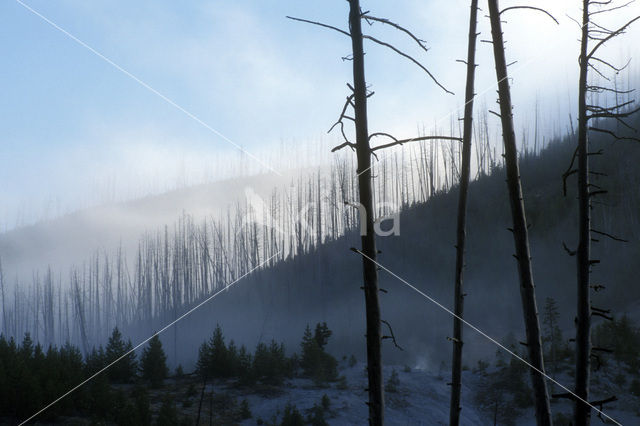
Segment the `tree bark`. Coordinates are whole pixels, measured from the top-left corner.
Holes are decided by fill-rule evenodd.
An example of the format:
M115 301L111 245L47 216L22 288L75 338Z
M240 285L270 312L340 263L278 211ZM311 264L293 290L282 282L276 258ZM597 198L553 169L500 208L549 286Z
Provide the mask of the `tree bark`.
M374 220L373 199L371 175L371 154L369 142L367 115L367 99L364 60L363 42L361 24L361 14L359 0L349 0L350 6L350 13L349 18L353 58L353 71L357 161L359 200L366 213L366 224L361 236L361 240L363 256L363 272L366 312L367 372L368 370L369 418L370 424L375 426L382 425L384 421L384 398L382 378L380 310L377 266L374 262L377 254L374 229Z
M587 110L586 100L588 69L587 51L588 47L589 15L589 0L584 0L580 58L578 129L578 193L579 233L578 245L576 254L577 272L576 368L575 385L575 393L584 400L588 400L589 394L590 364L590 351L591 347L590 332L591 323L590 292L590 244L591 240L590 229L590 210L588 148ZM576 426L589 425L591 408L586 404L577 399L574 410L574 418Z
M463 132L463 144L458 205L456 251L454 310L453 333L452 376L450 408L450 426L458 426L460 421L461 399L462 349L463 345L462 328L462 320L464 306L463 277L466 230L467 198L470 175L471 145L472 141L474 92L476 43L477 35L477 20L478 0L471 0L469 27L467 62Z
M544 365L539 322L535 294L528 235L522 190L520 178L512 111L512 107L500 18L498 0L488 0L489 8L493 46L499 95L500 113L503 132L507 181L513 224L513 232L520 285L520 290L526 331L529 362L534 368L530 369L534 392L536 419L539 426L552 424L551 413L549 399L545 378L540 372L544 372Z

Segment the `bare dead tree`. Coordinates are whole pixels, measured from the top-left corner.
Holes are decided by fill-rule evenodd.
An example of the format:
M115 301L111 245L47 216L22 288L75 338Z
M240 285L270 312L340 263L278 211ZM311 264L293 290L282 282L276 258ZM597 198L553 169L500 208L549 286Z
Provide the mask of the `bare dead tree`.
M370 138L368 132L367 109L367 92L365 76L363 38L361 26L361 13L359 0L350 0L349 24L353 58L353 88L354 116L356 131L356 151L358 163L358 185L360 202L364 209L367 217L365 230L361 238L362 251L373 260L363 259L363 274L366 310L367 363L369 387L369 423L374 426L384 425L384 392L382 371L381 342L382 337L377 266L374 262L377 255L374 228L374 215L372 194Z
M517 260L524 319L527 339L528 361L532 367L530 371L534 392L536 419L539 426L552 424L549 396L544 375L544 363L539 321L536 300L529 243L529 239L521 184L513 119L511 96L507 70L499 5L497 0L488 0L496 74L498 85L500 113L503 135L507 181L513 225L512 231L515 245L515 256Z
M593 315L606 316L601 310L594 310L591 302L590 291L592 287L590 283L591 266L598 261L591 258L592 232L611 237L615 240L624 241L602 231L592 229L591 198L607 192L603 190L594 189L589 178L591 174L589 160L590 155L588 134L590 130L609 135L618 140L640 140L631 136L626 136L605 128L588 126L590 120L611 119L631 130L635 130L624 120L640 110L630 108L634 101L618 102L618 95L631 92L603 86L589 84L589 70L608 80L600 66L618 73L627 66L616 67L600 56L600 49L610 40L624 33L640 16L634 17L616 30L610 30L592 20L595 15L624 8L628 3L617 5L612 1L603 1L583 0L579 62L578 123L578 138L577 147L568 170L563 176L563 183L565 187L567 177L577 173L578 180L578 245L576 251L566 250L576 256L577 281L576 352L575 394L581 399L575 398L574 423L579 426L590 424L591 406L585 402L589 400L589 388L592 352L591 337L591 319ZM604 93L614 94L617 100L612 108L589 104L587 98L590 93ZM572 168L577 157L577 169ZM595 42L594 46L590 48L590 42Z
M427 68L414 58L391 44L367 34L363 34L362 27L363 20L370 24L379 23L390 26L408 35L424 51L428 51L424 42L404 27L387 19L372 16L369 12L362 12L359 0L349 0L349 32L333 26L304 19L287 17L294 20L321 26L338 32L351 38L352 55L348 58L353 64L353 85L347 84L351 92L347 97L338 120L329 131L338 128L345 142L332 149L332 152L348 147L356 151L359 205L365 224L360 223L362 251L354 250L362 255L366 316L366 325L368 388L369 424L378 426L384 424L384 391L382 373L381 342L384 337L381 331L381 319L378 278L376 262L377 254L375 235L374 191L372 185L372 155L377 157L375 151L411 142L430 140L461 140L450 136L424 136L408 139L399 139L385 132L368 133L367 101L374 93L367 90L365 75L363 39L369 40L376 44L387 48L418 66L440 87L446 92L452 94L433 75ZM355 128L355 143L349 139L345 130L345 121L353 121ZM377 137L392 139L389 143L372 147L371 140ZM353 112L353 116L347 115L350 108Z
M463 279L464 257L466 233L467 198L470 175L471 150L473 123L474 89L476 63L475 62L477 31L477 22L478 0L471 0L469 24L468 47L466 63L466 78L462 149L462 158L458 204L456 240L456 254L454 300L453 337L452 372L450 410L450 416L449 425L454 426L459 425L460 419L461 403L462 349L463 345L462 330L462 321L464 306Z
M2 298L2 308L3 318L2 316L3 324L2 328L3 332L6 338L8 335L8 331L7 314L5 300L5 289L4 274L2 266L2 261L0 257L0 295Z

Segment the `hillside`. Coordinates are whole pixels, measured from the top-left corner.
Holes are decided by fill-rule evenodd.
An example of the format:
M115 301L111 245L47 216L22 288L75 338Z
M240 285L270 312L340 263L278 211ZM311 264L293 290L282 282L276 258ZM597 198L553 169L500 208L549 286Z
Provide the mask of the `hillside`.
M359 234L351 226L344 235L323 239L323 244L303 243L301 251L249 274L161 335L172 368L179 364L192 372L198 355L197 349L219 323L236 344L254 348L258 342L283 341L288 355L299 351L299 338L306 325L326 321L334 333L326 349L337 358L364 361L364 307L361 289L361 260L349 247L359 247ZM211 199L229 189L224 182L216 186L200 187L113 207L99 208L0 235L0 254L9 271L40 263L42 271L48 263L59 273L68 264L90 261L86 254L99 247L105 254L125 236L130 247L141 246L133 274L145 273L140 253L151 253L151 262L160 263L163 240L136 239L142 232L174 225L182 210L192 212L194 223L214 209L201 199ZM502 168L498 167L472 182L470 189L466 273L466 319L498 340L524 340L516 267L512 254L509 211ZM594 296L594 306L609 309L617 316L627 312L637 323L640 289L637 285L640 226L640 171L635 166L640 159L638 146L595 139L593 145L594 184L609 191L594 204L594 229L629 241L622 243L602 235L594 245L594 256L601 261L593 270L594 282L607 287ZM562 176L571 160L573 141L570 137L552 143L537 155L529 154L520 159L530 233L539 309L549 296L560 306L560 327L566 336L573 336L574 263L562 243L570 249L575 243L575 185L569 176L565 197ZM386 271L380 271L383 319L389 322L401 350L385 340L383 356L387 366L407 366L413 373L402 373L403 394L393 420L401 423L430 414L434 422L445 421L447 413L425 409L424 401L416 396L427 392L431 401L446 401L450 350L451 316ZM404 205L399 215L399 235L379 237L380 264L446 307L451 306L457 189L436 192L427 202ZM255 414L265 418L279 412L288 401L293 401L306 410L326 391L341 408L334 419L336 424L362 418L359 391L365 376L343 366L353 389L348 396L338 390L317 388L299 380L290 382L278 396L248 395ZM202 296L196 292L192 301L163 311L154 307L149 316L137 311L145 305L127 305L136 312L120 325L135 344L187 312ZM495 358L496 346L470 329L465 329L465 367ZM83 341L85 353L92 346L104 345L111 323L102 323L99 314L92 325L100 332ZM161 289L149 280L160 279L157 274L128 281L132 297L144 301L146 285ZM82 311L92 316L93 298L106 281L97 278L81 291L89 299ZM273 183L260 177L232 183L239 193L251 184L268 194ZM65 313L75 328L66 332L71 342L82 348L78 326L85 321L77 312ZM616 381L616 369L601 376L595 392L608 392ZM477 394L483 382L467 372L467 397ZM470 404L464 414L474 425L486 417ZM36 300L34 320L36 341L41 327ZM223 256L224 246L217 246L210 255L217 259ZM560 381L571 384L569 363ZM55 253L64 254L61 264L56 263ZM182 286L190 280L198 280L197 276L185 276ZM66 335L58 330L53 336L61 339ZM16 338L22 334L14 320ZM64 290L61 286L55 294L62 298ZM624 418L633 414L617 411Z
M363 354L363 305L360 287L360 258L348 249L359 245L358 235L352 230L345 235L310 248L302 254L251 274L236 286L179 323L165 338L175 357L172 362L193 363L195 354L193 350L209 333L213 324L219 321L238 341L250 344L274 337L291 344L307 322L326 321L336 330L334 344L344 355ZM39 264L42 272L47 264L63 274L71 257L76 264L88 261L86 254L96 248L107 251L125 237L134 248L137 243L135 235L171 222L182 211L192 212L195 218L212 211L210 201L228 190L229 181L217 185L200 187L133 202L122 206L91 210L0 236L0 253L7 272L23 264ZM466 281L467 297L467 318L498 339L512 331L520 337L523 331L511 236L508 230L510 219L502 169L496 168L491 174L479 177L470 187ZM607 287L597 294L594 305L636 315L640 290L635 284L639 246L640 173L634 166L640 158L636 145L597 140L593 151L601 149L604 155L594 156L594 169L609 176L596 176L594 182L610 190L594 208L594 228L627 239L629 243L619 243L603 237L594 246L595 257L602 261L594 269L594 281ZM574 263L563 247L575 244L575 215L572 177L568 181L568 195L562 195L562 175L569 163L572 151L570 138L552 143L538 155L526 155L521 162L525 199L530 226L534 271L540 307L546 297L553 297L560 306L572 307L574 295ZM404 206L399 218L400 236L378 237L382 264L446 306L451 304L454 251L453 246L457 192L455 188L447 192L438 192L426 202ZM386 358L421 366L435 367L448 358L449 315L385 272L381 272L381 284L388 292L382 299L383 315L392 325L404 352L387 347ZM188 305L126 328L133 338L145 336L188 309ZM466 347L473 358L493 353L495 348L479 336L469 333ZM242 195L242 188L252 184L268 193L271 181L260 177L231 183ZM562 310L562 328L572 334L572 308ZM56 255L63 253L65 263L56 264Z

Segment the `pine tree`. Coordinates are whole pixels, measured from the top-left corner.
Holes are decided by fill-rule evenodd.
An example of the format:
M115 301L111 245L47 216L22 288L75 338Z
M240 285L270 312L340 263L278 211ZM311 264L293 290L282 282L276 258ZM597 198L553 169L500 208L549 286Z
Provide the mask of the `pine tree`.
M157 334L149 341L149 345L144 350L141 359L141 370L142 378L150 382L152 387L161 387L163 380L168 376L168 369L166 363L166 356L162 346L162 344Z
M163 401L156 420L156 426L171 426L179 424L178 415L175 403L171 398L167 396Z
M332 335L332 331L327 326L326 322L316 324L314 337L319 347L322 349L325 347L328 342L329 337Z
M217 325L209 344L210 350L210 359L209 359L212 376L220 378L227 377L231 374L228 367L228 362L227 349L224 340L224 338L221 327Z
M136 374L137 364L135 353L132 352L112 366L107 372L111 381L117 383L131 383ZM109 364L117 360L132 349L132 345L130 340L125 342L119 330L115 327L109 339L105 354L106 358L106 363Z
M319 363L321 349L318 343L311 331L309 325L307 325L302 339L301 346L302 352L300 364L305 376L312 377L315 375L315 371Z
M558 352L561 350L562 342L562 332L558 325L559 313L555 300L549 297L545 299L545 303L543 311L543 321L545 334L543 338L543 343L547 343L549 352L552 369L554 376L557 371Z
M311 378L317 382L323 382L337 379L337 362L335 358L324 351L324 347L328 342L329 337L332 333L328 328L326 323L318 324L313 335L309 326L306 327L301 344L302 353L300 363L304 375Z

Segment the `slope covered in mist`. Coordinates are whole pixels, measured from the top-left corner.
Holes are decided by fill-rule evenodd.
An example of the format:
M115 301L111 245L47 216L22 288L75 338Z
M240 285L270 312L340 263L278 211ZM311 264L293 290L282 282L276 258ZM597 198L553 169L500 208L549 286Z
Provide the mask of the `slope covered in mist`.
M268 194L275 187L288 184L291 177L268 174L231 179L189 187L121 203L105 205L77 211L49 221L19 228L0 234L0 256L9 272L28 276L33 269L43 269L49 264L57 270L66 271L70 265L86 260L87 254L97 250L112 251L121 244L126 251L134 252L143 232L153 232L167 226L172 227L185 212L197 222L225 214L227 208L245 199L244 188L249 187L261 194Z
M171 362L192 366L200 343L209 336L216 323L220 323L231 338L252 348L258 341L281 340L294 352L305 325L326 320L335 333L329 350L339 356L355 354L361 360L364 354L364 306L361 287L361 259L348 248L359 246L359 234L353 228L343 235L254 273L245 278L163 334ZM114 208L99 208L5 234L0 237L0 254L7 269L17 270L39 264L42 271L48 265L63 275L69 263L86 261L87 253L97 249L112 250L123 237L134 247L141 232L171 226L183 211L200 218L211 211L211 200L231 202L229 193L242 196L246 184L269 191L275 181L259 178L191 189L133 202ZM480 176L470 187L467 255L465 276L467 320L499 339L511 332L524 341L524 333L510 227L510 217L503 170L497 166L490 175ZM574 141L569 138L553 143L538 155L523 156L521 163L526 208L530 225L534 274L540 308L545 297L553 297L562 308L562 328L571 335L575 296L574 260L563 247L563 241L570 250L575 244L575 182L569 176L564 197L562 176L571 161ZM640 300L640 290L637 285L640 226L637 214L640 210L640 172L634 166L640 158L636 145L598 140L592 150L602 149L602 155L594 156L593 169L608 176L594 175L594 183L610 191L598 199L594 209L594 228L627 239L628 243L615 242L604 236L594 246L594 256L602 261L594 267L594 281L607 287L594 297L594 306L614 309L614 313L631 312ZM436 193L427 202L403 206L399 219L399 235L378 238L381 264L445 306L451 306L457 197L456 189ZM389 322L403 351L396 350L390 342L385 345L385 359L433 369L449 358L451 315L386 272L380 270L381 286L387 291L381 299L383 318ZM128 324L124 329L135 340L144 338L188 310L187 305L153 318ZM469 329L465 331L468 360L494 354L496 347ZM101 345L99 337L89 344Z
M348 247L359 247L359 234L351 232L343 238L322 246L315 252L295 258L256 275L194 314L190 322L204 330L219 321L231 336L246 336L248 342L281 337L292 344L308 322L327 321L335 332L334 349L337 354L364 356L364 306L361 290L361 261ZM512 331L518 340L524 340L524 329L510 227L510 216L503 171L499 169L473 183L470 189L467 258L465 276L467 319L499 340ZM562 245L573 248L576 240L575 184L569 179L564 197L562 175L569 165L573 151L572 141L566 140L552 145L538 157L525 157L521 161L525 200L530 228L534 273L540 311L546 297L553 297L561 308L561 326L567 335L572 336L575 299L575 264ZM593 281L606 287L594 295L594 306L609 309L615 314L628 313L635 317L640 299L640 290L637 285L640 227L637 214L640 210L640 172L633 166L640 158L637 146L602 141L593 148L604 152L594 160L594 170L608 175L595 178L593 183L609 190L594 206L594 229L627 239L627 243L616 242L602 235L594 245L594 258L601 260L593 269ZM380 263L447 307L451 306L453 295L456 190L436 195L428 202L405 209L400 216L400 236L379 237ZM388 291L381 298L383 316L392 326L398 342L405 350L399 351L386 342L386 359L433 367L449 358L451 316L384 270L380 272L381 287ZM467 328L465 349L471 359L493 355L497 347Z

